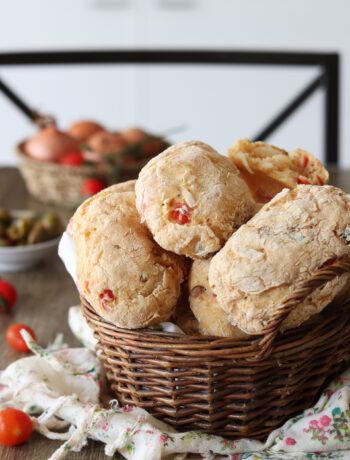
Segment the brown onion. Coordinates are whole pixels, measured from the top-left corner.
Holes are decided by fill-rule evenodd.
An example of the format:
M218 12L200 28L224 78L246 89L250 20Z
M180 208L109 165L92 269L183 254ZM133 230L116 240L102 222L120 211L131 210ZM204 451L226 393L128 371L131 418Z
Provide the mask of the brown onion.
M54 126L50 126L40 130L36 135L25 143L24 150L27 155L37 160L51 162L56 162L65 154L80 150L77 142L65 133L61 132Z
M128 144L135 144L143 142L147 135L145 131L139 128L135 127L136 128L130 128L125 130L121 132L121 136L125 139Z
M123 139L119 133L115 133L104 131L100 131L89 138L87 142L87 146L94 152L102 155L106 155L112 152L122 152L127 146L127 142Z
M95 122L87 120L83 120L73 124L68 128L67 133L73 138L80 143L86 142L85 141L94 134L100 131L102 131L105 129L101 125Z

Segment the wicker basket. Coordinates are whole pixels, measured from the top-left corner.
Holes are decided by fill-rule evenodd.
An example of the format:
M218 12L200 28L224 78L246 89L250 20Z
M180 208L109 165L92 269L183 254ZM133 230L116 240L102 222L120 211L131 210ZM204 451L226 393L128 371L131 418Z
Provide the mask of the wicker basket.
M105 164L98 166L93 165L76 167L47 162L40 161L30 158L23 151L24 141L17 146L16 151L20 171L30 194L41 202L48 204L63 205L69 207L76 207L86 198L81 195L81 190L85 180L94 177L99 178L107 184L112 183L108 173L108 168ZM137 178L140 170L147 163L144 160L132 165L126 165L121 172L120 181L124 181Z
M316 319L283 334L278 333L281 323L293 309L315 289L335 277L350 271L350 260L346 258L322 268L285 300L267 326L262 336L255 336L245 340L202 336L183 336L178 334L156 331L152 329L132 330L121 329L100 317L86 301L82 299L83 311L88 323L94 331L111 386L122 404L142 407L179 430L198 430L223 435L233 439L244 437L263 439L274 429L284 423L289 417L313 404L327 381L341 370L345 362L350 356L350 303L342 306L329 305Z

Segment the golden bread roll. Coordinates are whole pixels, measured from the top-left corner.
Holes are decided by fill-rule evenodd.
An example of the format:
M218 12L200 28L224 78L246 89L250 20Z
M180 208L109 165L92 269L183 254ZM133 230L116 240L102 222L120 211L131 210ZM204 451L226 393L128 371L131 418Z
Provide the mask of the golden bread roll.
M204 335L241 338L249 336L237 327L233 326L230 322L227 314L220 306L215 295L211 290L209 284L208 276L210 261L210 260L196 260L193 264L189 275L190 305L192 312L197 319L200 325L199 330Z
M233 234L222 250L215 255L210 263L209 274L210 287L217 296L220 305L228 314L230 322L250 334L261 333L273 314L280 306L285 297L293 293L298 284L306 280L322 266L337 258L350 253L350 195L337 188L330 186L319 186L299 185L291 190L286 189L279 193L256 214L252 219ZM347 273L318 288L283 321L282 329L286 329L296 327L326 307L345 286L348 279Z
M228 156L239 169L242 177L248 185L251 193L255 201L264 203L269 201L285 187L292 189L299 184L323 185L327 183L329 178L328 172L323 166L319 160L306 150L296 149L289 153L272 145L266 144L262 142L251 142L247 139L242 139L235 142L233 146L228 152Z
M83 203L78 209L73 217L73 234L77 255L77 273L78 285L82 295L86 298L99 315L120 327L133 329L144 327L168 320L174 310L180 294L180 286L184 277L184 262L181 258L164 250L155 243L148 229L140 223L140 218L135 206L135 192L117 192L122 187L118 184L104 190Z
M228 158L219 154L208 145L197 141L176 143L151 160L141 171L135 187L137 199L135 203L143 221L149 228L158 244L165 249L181 255L185 255L192 258L204 258L220 249L232 233L251 217L253 213L253 205L247 185L239 176L239 171Z

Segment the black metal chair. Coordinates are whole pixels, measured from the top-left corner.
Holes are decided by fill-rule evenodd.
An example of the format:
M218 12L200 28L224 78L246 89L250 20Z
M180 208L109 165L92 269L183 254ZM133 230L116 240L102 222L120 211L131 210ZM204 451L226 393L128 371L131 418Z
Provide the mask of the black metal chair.
M273 132L319 88L323 88L325 93L324 128L324 151L326 163L338 164L339 136L339 55L335 53L284 52L237 51L169 50L126 50L120 51L100 50L94 51L80 50L73 51L33 52L0 53L0 66L70 64L74 65L91 64L135 64L139 65L152 64L184 64L199 65L203 64L252 65L264 65L311 66L320 68L320 74L292 99L290 103L275 116L267 126L254 136L254 140L265 140ZM34 119L38 115L26 105L1 79L0 88L30 119Z

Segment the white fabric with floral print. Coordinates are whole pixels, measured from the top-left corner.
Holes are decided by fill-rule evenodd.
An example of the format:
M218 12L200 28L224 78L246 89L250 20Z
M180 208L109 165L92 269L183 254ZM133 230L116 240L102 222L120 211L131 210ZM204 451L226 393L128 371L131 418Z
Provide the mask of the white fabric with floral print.
M50 439L60 439L65 442L49 459L54 460L63 459L71 450L80 451L87 443L89 437L105 444L105 454L111 456L117 451L127 459L138 460L157 460L163 458L185 458L187 453L196 453L207 459L215 459L217 454L231 460L248 459L252 460L275 459L330 459L337 458L350 459L350 371L346 372L332 383L324 392L316 405L285 423L281 428L272 432L265 443L249 440L229 441L221 437L195 432L179 433L150 415L143 409L129 407L119 408L114 400L107 410L99 404L100 384L100 363L94 352L85 348L69 348L64 345L45 350L39 347L25 331L21 332L35 356L23 358L13 363L0 373L0 409L10 406L24 410L31 415L35 429ZM65 426L67 431L61 432Z

